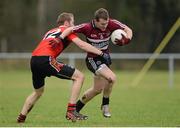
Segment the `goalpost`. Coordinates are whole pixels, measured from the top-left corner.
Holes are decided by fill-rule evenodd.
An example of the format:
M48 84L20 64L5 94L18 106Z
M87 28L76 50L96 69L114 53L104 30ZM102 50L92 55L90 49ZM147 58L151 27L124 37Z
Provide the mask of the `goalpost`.
M178 29L180 26L180 17L179 17L172 27L167 34L163 39L157 48L152 55L145 64L137 76L132 82L132 86L137 86L142 79L143 77L151 67L153 63L154 63L156 59L159 55L161 52L165 47L168 43L169 41Z

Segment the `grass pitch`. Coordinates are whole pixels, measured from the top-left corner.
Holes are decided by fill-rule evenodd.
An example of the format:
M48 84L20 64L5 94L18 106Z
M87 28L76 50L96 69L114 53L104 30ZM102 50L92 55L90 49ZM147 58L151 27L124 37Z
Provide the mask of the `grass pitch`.
M133 72L117 71L117 81L113 89L110 104L112 115L112 117L107 119L103 117L100 108L102 95L97 96L93 100L88 103L82 111L83 114L87 114L89 117L89 119L85 121L79 121L75 123L66 120L65 117L66 107L70 92L71 82L51 77L46 79L46 85L44 94L37 103L27 118L26 123L20 125L16 123L16 119L21 109L25 99L33 90L31 83L31 75L30 71L18 70L14 70L12 71L1 71L0 74L0 126L66 126L64 127L74 126L78 127L79 126L96 126L94 127L103 126L103 127L116 126L180 126L180 92L179 94L180 86L180 72L176 71L174 81L174 86L170 88L168 85L168 72L162 71L154 71L148 72L144 78L141 82L137 87L133 87L130 85L135 76L138 72ZM85 90L91 86L92 82L92 74L86 71L82 71L85 73L86 79L82 88L81 95Z

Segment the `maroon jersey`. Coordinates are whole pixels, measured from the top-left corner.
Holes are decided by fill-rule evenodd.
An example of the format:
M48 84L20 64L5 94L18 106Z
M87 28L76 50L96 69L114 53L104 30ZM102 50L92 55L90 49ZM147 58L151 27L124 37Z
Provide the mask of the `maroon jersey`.
M86 37L87 42L93 46L107 53L109 52L109 47L108 49L109 44L109 40L112 32L117 29L124 29L125 27L125 25L118 21L113 19L110 19L108 23L108 24L107 28L103 31L96 27L93 20L92 21L88 23L84 23L76 26L73 28L73 32L76 33L81 33L85 35ZM88 53L88 56L92 57L97 56L97 55L90 53Z

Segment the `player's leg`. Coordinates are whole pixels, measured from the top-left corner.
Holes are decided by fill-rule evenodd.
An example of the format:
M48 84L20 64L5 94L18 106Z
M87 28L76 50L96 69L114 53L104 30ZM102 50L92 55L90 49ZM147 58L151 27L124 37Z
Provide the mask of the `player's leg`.
M107 83L104 83L105 86L104 87L103 93L102 104L102 110L104 117L111 117L109 106L109 102L110 94L111 94L113 85L116 79L116 75L105 65L103 65L102 68L101 68L97 71L97 75L98 74L101 76L106 79Z
M69 101L69 103L75 104L79 96L80 92L82 86L84 81L84 77L83 73L82 73L78 70L76 69L71 79L72 79L73 83L72 82L71 95Z
M25 122L26 117L28 113L29 113L36 102L41 96L42 95L44 91L44 87L42 87L38 89L35 89L33 93L29 95L26 99L22 109L17 119L17 122L21 123Z
M77 106L77 111L79 111L83 108L85 104L97 95L101 93L101 92L105 87L112 90L112 87L114 83L116 78L114 77L116 77L114 73L104 64L102 64L102 65L96 72L96 77L94 77L94 86L89 89L84 93L82 98L79 101L78 99ZM110 117L111 115L110 116L109 105L109 101L110 91L106 93L105 94L103 97L102 105L103 111L103 115L106 117Z
M95 75L94 78L94 85L90 88L84 92L82 97L79 101L78 99L77 106L77 111L79 112L84 106L84 105L97 95L101 93L104 87L103 88L104 84L104 80L102 80L103 78L99 76Z
M59 62L55 59L54 58L50 58L50 70L47 72L51 73L49 74L55 76L62 79L72 80L73 81L73 85L71 89L71 95L69 101L70 104L75 104L80 92L81 88L82 85L84 80L84 76L83 73L82 73L78 70L73 67L70 66L66 64Z
M107 84L104 84L107 86L104 87L103 94L104 97L109 97L111 93L114 82L115 84L116 79L116 75L112 72L110 68L105 65L103 65L102 68L100 68L97 72L97 74L101 76L105 79L107 80Z
M26 99L22 109L17 119L17 122L21 123L25 122L26 117L28 113L29 113L36 102L41 96L42 95L44 91L44 87L45 81L44 82L45 77L45 73L44 75L42 68L43 70L43 66L46 70L46 65L43 65L44 61L48 61L48 57L32 57L31 60L31 65L32 77L34 90Z
M74 121L78 119L79 120L86 120L87 118L88 117L79 113L77 113L76 108L76 102L79 96L82 85L83 85L84 77L83 73L82 73L78 70L72 67L62 63L57 62L56 65L57 66L61 66L60 70L58 72L57 69L59 68L56 69L57 73L53 74L57 77L63 79L68 79L73 81L71 91L71 93L67 107L67 110L66 117L69 121L70 120ZM55 68L55 65L52 67Z
M100 93L101 93L101 92L103 89L104 84L102 84L100 80L102 78L98 76L100 75L96 75L96 73L102 63L104 63L102 59L98 57L87 57L86 60L86 65L89 70L93 73L95 74L94 81L94 82L93 86L86 91L84 92L86 93L84 93L82 98L78 100L77 105L77 111L79 112L84 106L84 105L94 97Z
M86 120L88 117L77 112L76 109L76 102L79 96L81 88L83 84L84 79L84 75L78 70L76 69L71 79L72 79L73 83L72 84L71 93L67 109L66 117L69 121L70 118L72 121L78 120L76 119L81 120Z

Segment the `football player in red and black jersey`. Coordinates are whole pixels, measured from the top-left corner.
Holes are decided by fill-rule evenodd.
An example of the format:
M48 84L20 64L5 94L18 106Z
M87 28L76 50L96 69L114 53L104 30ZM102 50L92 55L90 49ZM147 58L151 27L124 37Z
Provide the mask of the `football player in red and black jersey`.
M117 44L120 45L125 45L129 43L132 37L132 31L129 27L122 23L114 19L110 19L109 16L107 9L101 8L95 12L95 16L93 20L92 21L88 23L84 23L76 26L71 27L64 31L60 36L62 38L66 37L68 34L72 32L77 33L81 33L85 35L88 43L103 51L104 53L109 54L109 43L110 37L112 32L117 29L121 29L125 31L127 33L127 37L122 37L124 38L120 40L116 39ZM116 79L116 75L114 74L110 68L111 63L111 59L107 59L110 61L104 61L103 59L96 55L88 52L87 55L86 60L86 64L89 70L95 74L94 77L94 85L90 88L84 93L82 98L77 102L77 110L78 112L82 109L84 105L94 97L99 94L103 91L103 95L102 102L101 106L104 117L111 117L111 114L109 108L109 100L113 85Z
M88 52L90 52L99 56L105 59L105 60L108 59L108 55L103 53L101 50L99 50L91 45L79 39L76 35L77 34L71 34L66 38L62 40L58 37L65 29L69 27L74 26L74 17L72 13L66 13L64 12L58 16L57 23L58 23L58 27L51 30L47 32L39 44L33 52L32 51L31 66L32 78L34 90L32 94L28 96L20 113L16 121L20 123L24 122L28 113L32 108L36 102L41 96L43 94L45 82L45 78L47 77L54 76L63 79L73 80L72 90L71 88L71 94L67 108L66 118L69 120L69 119L73 121L79 120L83 120L87 119L87 116L81 114L76 111L76 104L84 79L84 75L78 70L66 64L57 61L56 59L60 54L71 42L72 41L73 42L82 49Z

